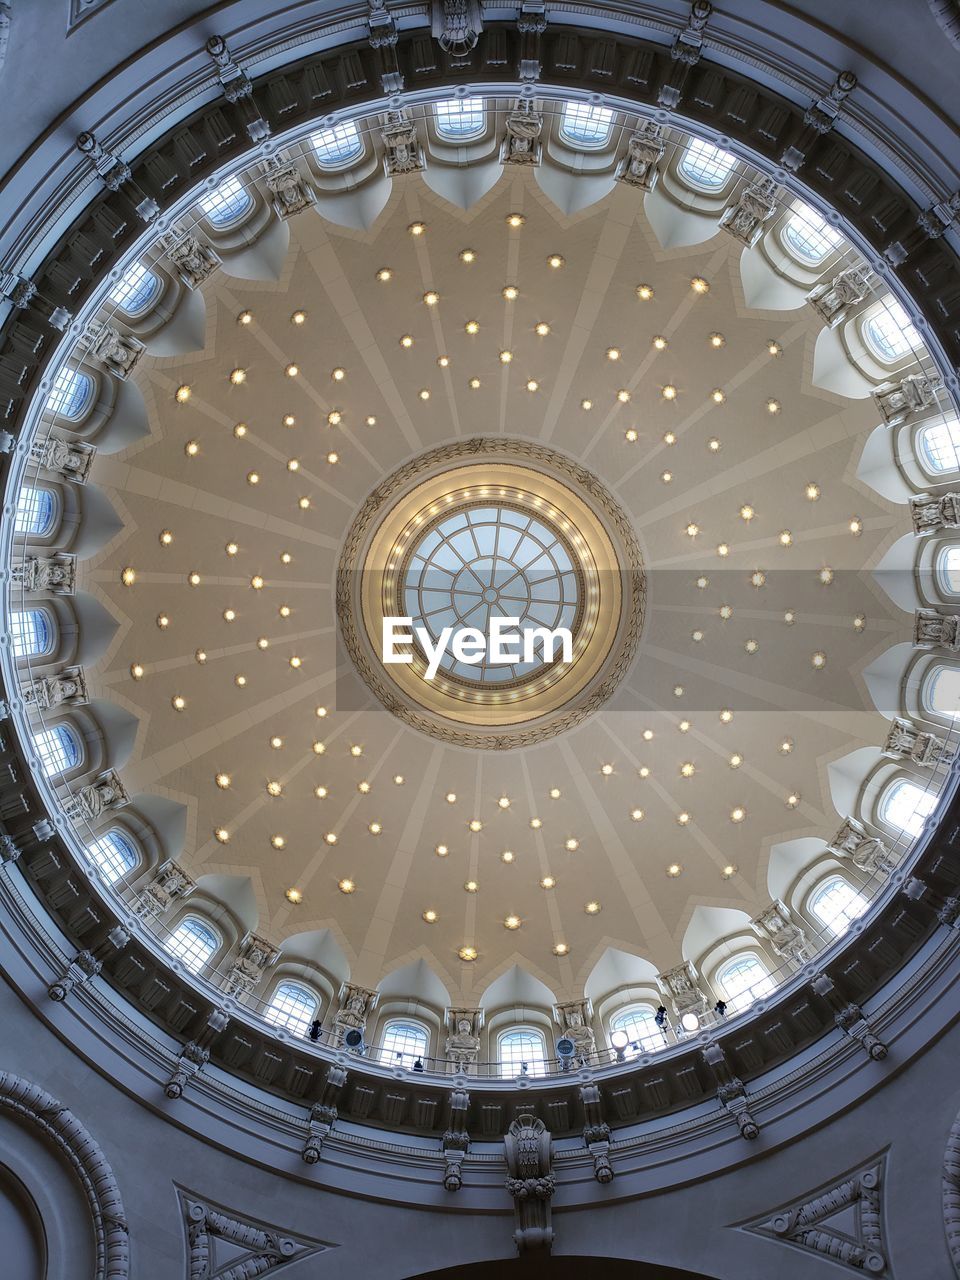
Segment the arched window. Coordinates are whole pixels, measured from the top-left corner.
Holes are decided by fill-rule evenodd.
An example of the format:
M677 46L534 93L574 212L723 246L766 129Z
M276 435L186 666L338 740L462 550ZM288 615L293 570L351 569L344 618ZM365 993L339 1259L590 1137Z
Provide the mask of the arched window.
M684 150L678 165L678 173L689 185L701 191L713 193L720 191L725 186L736 163L736 157L709 143L698 139L693 139Z
M803 202L796 202L792 216L785 224L781 235L782 241L788 252L804 265L816 266L823 262L842 242L842 236L829 225L821 215Z
M864 339L874 355L883 363L893 363L923 346L922 339L901 305L891 294L887 294L876 311L867 320L863 327Z
M498 1039L498 1059L501 1072L504 1076L533 1075L544 1075L547 1071L545 1038L541 1032L532 1028L516 1028L502 1033Z
M253 204L252 196L243 186L239 178L234 176L227 179L216 189L200 199L200 206L208 221L215 227L222 229L233 225L245 215Z
M80 419L87 409L93 396L94 384L92 377L70 368L64 366L55 377L53 388L47 400L46 411L73 421Z
M611 1033L622 1032L628 1037L628 1045L623 1051L625 1056L629 1058L645 1052L651 1052L663 1048L666 1042L664 1036L656 1022L655 1011L650 1005L635 1005L620 1011L611 1019L610 1028Z
M41 766L46 777L53 777L64 773L78 766L82 758L82 753L79 741L75 733L66 724L58 724L48 728L43 728L36 731L33 736L34 746L39 757Z
M265 1018L274 1025L301 1036L305 1035L318 1015L319 1001L310 988L296 981L286 980L277 984L269 1004L264 1012Z
M166 941L166 949L175 957L181 960L185 967L194 973L198 973L204 968L221 945L221 939L214 929L196 916L190 915L183 918L176 929Z
M867 900L842 876L838 874L829 876L820 882L810 894L807 906L811 915L836 936L843 934L851 922L863 914L868 905Z
M960 543L946 545L940 550L937 557L936 566L937 579L941 590L946 594L960 597Z
M49 488L23 486L19 492L15 520L15 533L28 536L44 536L51 532L54 524L56 512L56 503L53 492Z
M131 840L117 829L109 831L87 846L87 852L108 884L112 884L135 870L141 859Z
M428 1047L428 1033L419 1023L398 1020L389 1022L384 1029L381 1041L379 1056L380 1061L386 1065L400 1065L411 1067L426 1055Z
M364 148L363 140L355 122L349 121L322 130L312 135L311 141L317 160L321 167L330 168L338 168L362 155Z
M905 778L900 778L885 791L879 807L880 820L895 831L901 831L913 837L920 835L925 819L933 812L937 802L936 794Z
M716 982L726 1002L728 1012L735 1013L744 1010L757 999L772 992L776 988L773 980L760 958L752 952L743 952L725 962L716 973Z
M49 653L52 647L53 631L46 611L40 609L14 610L11 616L11 629L14 657L19 658Z
M921 462L929 472L941 474L960 470L960 422L954 417L944 421L931 424L922 428L917 434L917 446Z
M561 140L575 147L594 149L603 146L609 139L612 131L614 114L612 110L601 106L575 102L566 102L563 107L559 132Z
M928 673L923 683L921 699L926 711L954 719L960 718L960 668L936 664Z
M454 141L461 141L476 137L483 133L485 124L484 106L483 99L474 97L448 99L436 104L434 110L437 134L442 138Z
M159 276L141 263L136 261L125 273L110 292L109 300L129 315L136 316L145 311L155 299L160 291L161 281Z

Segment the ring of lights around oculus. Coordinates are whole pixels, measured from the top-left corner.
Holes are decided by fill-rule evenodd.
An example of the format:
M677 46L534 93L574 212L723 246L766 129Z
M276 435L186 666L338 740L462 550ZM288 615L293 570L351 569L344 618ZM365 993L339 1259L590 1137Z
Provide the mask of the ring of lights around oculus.
M476 438L433 449L400 467L367 497L347 535L338 570L337 608L342 640L361 678L387 710L417 729L448 742L483 749L503 749L540 742L580 723L609 699L634 659L643 623L645 584L639 547L630 519L602 483L580 464L549 448L519 440ZM447 661L428 682L426 658L418 643L413 645L411 664L385 665L381 650L384 617L410 617L420 626L421 578L429 558L451 535L494 523L534 535L545 556L543 576L529 575L519 599L503 602L503 616L523 616L528 593L556 574L555 599L527 616L538 626L569 626L573 641L573 661L502 667L494 676ZM461 553L461 577L474 593L455 602L452 590L427 603L449 612L440 625L476 626L487 635L486 609L476 619L464 612L495 603L489 594L492 563L490 533L469 537L480 577L472 576L471 561ZM504 555L500 569L504 582L519 580L522 567Z

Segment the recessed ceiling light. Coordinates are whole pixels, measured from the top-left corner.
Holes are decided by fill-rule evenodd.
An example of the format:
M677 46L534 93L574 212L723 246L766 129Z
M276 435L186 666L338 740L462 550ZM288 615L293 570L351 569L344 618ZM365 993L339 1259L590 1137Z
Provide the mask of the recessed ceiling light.
M735 875L738 869L735 864L728 864L722 869L721 874L724 879L728 879Z
M600 903L594 900L591 900L584 905L584 911L588 914L594 915L600 912L601 908Z
M703 641L704 637L704 633L701 629L696 629L691 633L691 637L694 642L699 643Z
M818 500L821 495L821 490L818 484L811 482L806 485L805 490L805 495L808 500L813 501Z
M749 522L755 518L756 514L755 510L750 504L745 504L740 507L739 512L740 518L746 522Z
M512 914L506 917L503 922L505 928L512 931L520 928L521 924L521 918Z
M515 855L513 851L509 850L503 850L500 856L502 862L509 864L515 860Z
M789 793L785 801L787 807L792 808L798 807L801 801L801 796L797 793Z
M469 821L468 825L471 832L477 833L482 830L483 824L479 818L474 818Z
M512 212L506 216L506 221L509 226L515 229L522 227L526 220L525 215L516 212Z
M338 838L336 832L327 832L324 836L324 840L329 845L335 845Z
M677 388L671 384L667 384L661 388L661 395L664 400L671 401L675 400L677 396Z
M327 463L331 465L336 465L339 461L339 454L335 451L331 451L326 456ZM301 498L299 504L302 509L307 509L310 505L309 498Z
M167 629L170 623L170 619L168 615L164 614L159 614L156 619L156 624L159 629Z
M547 258L547 262L550 267L556 269L562 267L565 262L564 258L558 254L552 254Z
M231 608L227 608L222 615L225 621L229 623L235 621L237 615L235 610Z
M415 221L408 226L408 230L411 235L415 237L418 237L424 234L426 230L426 224L419 221Z
M631 393L627 388L623 388L617 391L617 400L621 403L628 403L631 398Z
M271 845L276 849L281 849L285 847L285 838L280 834L274 834L270 840Z
M746 818L746 810L741 806L735 806L730 813L730 820L735 823L740 823Z
M125 566L121 572L121 581L123 585L128 587L133 585L136 581L136 572L132 566Z
M477 334L480 328L479 323L475 320L469 320L465 323L464 328L466 333L472 336Z
M551 799L556 799L560 798L561 794L560 788L554 787L550 789L549 795Z
M190 457L195 457L199 451L199 446L198 442L194 440L190 440L185 444L184 449L185 454Z
M144 674L144 668L142 664L136 663L132 663L130 669L130 673L133 679L138 680L142 679Z
M685 528L685 532L688 537L694 538L700 533L700 528L698 524L694 522L689 522Z
M500 809L504 810L510 807L511 802L508 796L502 796L498 798L497 804Z
M687 778L694 776L696 769L694 763L690 761L684 761L680 767L680 773L682 777Z
M175 695L171 700L171 704L176 711L181 712L186 708L186 699L181 695Z
M559 957L566 956L569 952L570 949L568 944L561 942L559 942L552 947L553 954Z
M175 400L179 403L185 403L190 399L192 392L191 386L186 385L180 385L175 392Z
M239 439L246 436L248 429L246 423L241 422L234 425L233 432L234 436Z
M711 346L717 349L722 348L725 344L725 339L723 335L717 331L709 335L709 341Z
M305 323L307 316L307 312L298 309L297 311L293 312L290 318L291 322L292 323L299 326Z
M379 281L384 282L388 282L392 277L392 270L385 267L378 270L376 274Z
M853 535L858 536L863 532L863 521L858 517L852 517L849 522L849 530Z
M322 799L327 797L328 793L327 787L321 784L314 789L314 793L316 797Z
M435 848L435 852L437 856L444 857L448 856L449 852L448 846L444 844L438 844Z
M680 864L674 863L665 868L667 875L673 878L678 877L682 871L682 867Z
M733 753L729 758L728 762L730 767L735 769L740 767L743 762L743 756L739 753Z
M398 774L393 776L393 781L395 785L404 785L405 779L403 775Z
M283 425L288 428L292 428L296 425L296 420L294 416L288 414L283 417Z
M350 747L350 754L354 757L358 757L362 755L363 749L360 744L352 744Z
M775 356L782 354L782 346L777 340L768 340L767 345L767 350L770 355Z
M203 665L207 660L207 653L202 649L197 649L194 656L197 663Z
M368 780L363 780L358 783L357 789L362 794L368 794L371 789L371 785Z
M591 410L593 406L592 401L588 399L581 400L581 409L585 411Z
M433 290L429 290L423 294L423 299L424 304L431 307L435 306L439 303L440 297L439 293Z
M247 483L252 486L257 485L260 480L260 475L255 471L251 471L247 473Z
M535 326L535 332L539 337L547 336L550 332L550 326L548 323L540 321Z
M519 295L519 289L514 285L506 285L501 291L503 298L507 301L515 301Z
M474 250L467 248L460 251L459 257L462 262L469 264L475 262L476 254Z
M542 829L542 820L537 817L532 817L529 824L532 829L537 830Z
M431 393L429 389L425 388L420 390L419 397L422 401L426 401L430 399Z
M603 776L609 776L613 774L614 770L614 766L610 763L603 763L601 767L600 771Z
M345 894L350 894L354 892L356 887L355 883L352 879L344 878L338 881L338 887L341 892Z
M818 577L821 584L826 585L830 585L834 580L834 573L831 567L825 566L819 570Z
M639 437L639 434L636 428L628 428L624 434L625 440L629 443L636 443Z
M223 827L217 827L214 832L215 837L218 842L223 843L229 842L230 836L229 831Z
M710 286L708 282L702 277L697 276L691 279L691 287L694 292L701 295L706 294L709 290Z
M469 384L470 388L475 390L480 387L481 383L479 378L474 377L470 379Z
M290 888L285 891L285 896L293 905L301 904L303 896L301 891L295 888Z
M215 779L216 785L221 789L228 789L231 784L231 775L227 773L221 772L216 774Z
M853 620L854 629L859 632L864 630L866 626L866 618L862 615L857 615Z
M479 885L477 881L473 880L467 880L464 884L465 891L472 894L477 893L479 889Z
M579 847L579 840L572 837L565 840L565 847L568 852L575 852Z
M666 349L668 345L668 341L666 337L662 335L656 335L652 340L652 344L655 349L659 351Z
M690 814L685 811L681 811L677 816L677 820L678 824L683 826L688 824L690 820Z
M451 804L455 803L457 799L456 792L448 792L445 797L446 801Z
M512 362L513 354L510 350L501 350L499 354L500 363L507 364Z
M331 372L331 377L333 381L340 382L346 378L346 370L341 367L335 367Z
M714 388L711 392L711 397L714 402L719 404L724 402L726 398L726 395L722 388Z
M718 452L721 447L721 441L715 437L708 440L708 448L713 452Z
M372 821L367 828L372 835L376 836L382 833L382 824L378 821Z
M236 368L231 371L229 378L230 382L234 385L242 385L246 380L247 374L245 369L240 368Z
M824 669L827 660L824 651L816 651L811 657L811 664L816 670Z
M775 415L781 413L781 405L779 401L775 399L769 399L766 405L768 413Z
M540 881L541 888L549 890L554 888L556 885L556 879L550 875L545 875Z
M631 819L636 822L642 821L644 817L644 809L636 807L631 810L630 815Z
M408 334L403 334L399 340L399 343L403 348L408 349L414 345L414 340L412 336Z
M637 286L635 291L638 298L645 301L650 300L654 297L654 290L649 284L641 284Z
M442 355L437 358L437 365L442 368L448 368L450 363L449 357Z
M788 754L792 752L794 745L793 739L787 738L782 740L778 748L781 754Z
M269 795L276 797L281 796L283 789L282 783L277 780L270 780L266 785L266 789Z
M246 676L242 674L235 675L235 684L239 687L245 687L247 682Z
M607 348L606 355L607 359L611 361L619 361L621 357L622 353L620 349L615 347Z
M461 961L468 962L472 962L477 959L478 953L475 947L466 945L459 948L458 955Z
M539 388L539 383L535 380L532 379L527 381L526 388L528 392L536 392Z
M650 728L643 730L642 735L645 741L649 741L653 739L654 733Z
M433 909L427 909L422 912L422 919L428 923L435 923L438 918L438 913Z

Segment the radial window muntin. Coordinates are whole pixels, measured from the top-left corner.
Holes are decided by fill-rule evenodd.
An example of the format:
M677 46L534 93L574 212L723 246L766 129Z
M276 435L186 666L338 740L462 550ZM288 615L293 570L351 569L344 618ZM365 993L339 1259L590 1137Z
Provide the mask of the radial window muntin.
M614 113L610 108L588 103L574 102L565 102L562 108L559 131L560 140L578 149L597 149L605 145L609 139L613 129Z
M253 203L253 198L245 188L240 177L234 175L227 178L216 188L200 198L199 206L207 220L218 230L225 230L235 225L247 214Z
M360 158L364 149L364 143L357 124L353 121L345 121L320 130L311 135L310 141L313 148L317 164L322 168L331 170L340 168L349 163Z
M403 616L411 616L414 627L426 627L435 643L443 627L475 627L488 637L492 617L520 617L520 635L534 627L567 627L575 637L583 615L581 577L572 548L558 528L539 513L500 499L475 498L446 511L419 535L408 554L401 573ZM505 688L523 682L545 667L542 642L531 664L492 665L486 659L474 666L457 660L449 648L440 665L450 679ZM421 661L427 661L418 645Z
M437 102L434 107L434 116L437 135L447 141L461 142L473 139L483 135L485 128L485 113L484 100L479 97L454 97Z
M842 245L842 236L814 209L802 201L795 201L793 212L783 227L781 234L782 243L789 253L804 266L817 267Z
M715 195L726 186L737 163L735 156L701 139L694 138L687 143L680 157L677 168L678 173L693 189Z

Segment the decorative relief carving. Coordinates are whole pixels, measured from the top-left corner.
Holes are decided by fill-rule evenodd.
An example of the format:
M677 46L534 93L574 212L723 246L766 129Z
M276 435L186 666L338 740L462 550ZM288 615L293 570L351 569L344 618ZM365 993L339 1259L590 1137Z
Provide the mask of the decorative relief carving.
M243 942L224 983L225 993L232 996L245 996L250 994L262 978L266 970L275 962L279 955L279 949L266 940L251 933Z
M76 580L76 556L65 553L57 553L49 557L33 556L26 556L20 564L12 567L11 573L14 582L20 583L26 592L49 592L53 594L74 595Z
M884 1163L881 1158L873 1160L854 1173L831 1186L801 1199L772 1215L745 1225L747 1231L770 1238L781 1240L845 1266L858 1274L889 1275L882 1223L882 1182Z
M142 919L157 918L164 914L175 899L188 896L195 888L195 881L174 861L170 860L159 867L153 880L142 889L132 905L133 914Z
M128 803L128 797L116 770L106 770L92 783L81 786L64 804L64 812L74 821L94 822L107 809L113 810Z
M335 1044L340 1047L348 1030L356 1030L363 1033L367 1017L377 1002L377 993L373 991L354 984L344 983L340 990L340 1006L334 1017L334 1028Z
M301 1152L301 1158L308 1166L317 1163L321 1156L323 1143L333 1127L338 1117L337 1103L347 1078L347 1069L332 1063L328 1068L319 1096L311 1108L308 1120L308 1130L306 1140Z
M703 1051L703 1059L716 1079L718 1087L717 1096L721 1105L734 1119L741 1137L749 1141L755 1140L759 1136L760 1127L749 1109L747 1093L744 1084L732 1071L722 1048L716 1044L710 1044Z
M510 1125L504 1138L505 1155L508 1169L506 1188L514 1200L517 1227L514 1232L514 1240L520 1254L534 1251L550 1251L554 1236L551 1224L551 1201L555 1188L555 1178L552 1172L552 1148L551 1137L542 1120L531 1114L520 1114Z
M555 1012L560 1028L560 1035L572 1040L576 1048L575 1058L582 1063L586 1062L596 1050L596 1036L590 1024L591 1014L591 1005L589 1000L583 999L556 1005Z
M82 668L77 666L65 668L55 675L37 677L21 690L24 703L42 710L50 710L63 705L77 705L87 702L87 688Z
M604 1120L599 1086L593 1083L581 1085L579 1092L584 1114L585 1126L583 1132L583 1140L594 1161L594 1177L602 1184L608 1184L614 1178L614 1171L609 1156L611 1131L609 1126Z
M480 1030L483 1024L483 1009L451 1009L447 1011L447 1021L450 1032L445 1042L445 1057L459 1071L464 1071L477 1061L480 1048Z
M98 947L81 951L76 955L60 978L48 987L48 996L56 1002L63 1002L72 990L99 975L102 969L103 960L112 952L122 950L130 940L130 933L123 926L118 925L109 931L108 935Z
M719 226L748 248L752 248L762 236L765 224L776 213L778 184L774 179L761 179L743 190L735 203L727 207L720 219Z
M35 441L31 447L31 460L39 467L59 476L60 478L82 484L86 482L96 451L95 446L79 441L68 441L55 437L49 437L41 441Z
M445 53L458 57L463 57L475 48L483 28L483 24L479 0L431 0L431 33Z
M939 378L918 374L910 374L896 382L884 382L874 390L873 397L885 423L892 427L899 426L920 415L923 411L937 405L936 392L942 388L942 382Z
M110 4L112 0L70 0L70 8L67 31L68 35L72 34L73 30L89 17L105 8ZM2 7L7 8L7 4Z
M956 1275L960 1278L960 1114L951 1127L944 1156L942 1180L942 1201L944 1224L948 1247Z
M540 163L542 148L540 140L543 128L543 114L535 109L532 100L518 100L513 110L505 118L505 135L501 148L501 160L502 164L535 165Z
M653 191L659 179L659 164L665 153L662 126L647 120L628 140L627 154L621 162L616 175L617 180L646 191Z
M257 1277L273 1274L289 1262L298 1262L336 1246L275 1228L213 1204L181 1189L179 1195L188 1248L186 1280L253 1280Z
M450 1092L449 1099L449 1111L447 1128L441 1139L441 1149L444 1160L443 1186L449 1191L457 1191L462 1185L462 1165L470 1144L467 1123L470 1099L467 1090L458 1088Z
M805 162L807 155L819 136L828 132L833 128L843 102L857 84L857 78L850 70L839 73L827 95L816 100L803 115L804 126L799 135L791 145L785 149L781 157L781 165L791 172L797 172Z
M283 219L288 219L310 207L315 203L315 194L313 188L309 185L298 167L293 161L276 155L261 163L261 169L268 189L272 197L271 204L277 215Z
M806 296L807 301L829 329L835 328L848 317L852 309L860 304L867 296L870 289L869 278L865 270L853 266L837 274L830 282L817 285Z
M391 177L422 170L425 166L424 155L419 143L416 125L403 110L386 112L386 122L381 129L381 137L384 148L384 172Z
M691 1012L702 1018L707 1012L708 998L698 985L698 974L691 961L686 961L680 965L658 976L658 983L664 996L671 998L677 1017L681 1018L685 1013Z
M888 1053L887 1047L871 1029L862 1009L856 1004L846 1002L827 974L816 974L811 982L812 990L818 995L826 999L835 1011L835 1026L858 1043L871 1060L880 1061L886 1058Z
M869 835L855 819L848 818L827 847L840 858L850 858L856 867L868 875L879 874L887 874L897 865L898 859L879 838Z
M960 615L944 615L930 609L918 609L915 614L914 637L913 643L917 647L925 648L937 646L954 653L960 651Z
M195 289L207 279L220 265L220 258L209 244L202 242L194 235L181 229L175 229L160 238L159 243L170 264L184 284L191 289Z
M126 380L135 367L145 349L144 344L131 335L123 334L115 327L98 321L92 321L80 341L80 347L87 352L114 376L121 380Z
M96 1269L93 1280L126 1280L130 1273L128 1230L124 1208L115 1177L101 1150L89 1132L66 1107L39 1087L15 1075L0 1072L0 1109L13 1113L30 1126L39 1129L46 1139L68 1162L78 1179L89 1208L96 1249Z
M797 967L801 966L811 958L808 943L804 932L793 920L790 911L781 901L777 900L754 919L751 923L758 936L768 941L779 956Z
M935 767L947 765L953 757L955 751L947 742L930 732L921 731L904 719L896 718L892 723L884 748L884 753L897 759L908 759L921 767Z
M910 508L914 531L919 534L928 534L945 528L951 529L960 527L960 493L948 493L937 498L925 494L910 498Z
M204 1027L196 1038L186 1043L180 1053L174 1070L163 1090L168 1099L175 1100L181 1097L188 1083L199 1073L209 1060L211 1044L218 1034L224 1030L229 1022L229 1016L224 1010L215 1008L211 1012Z

